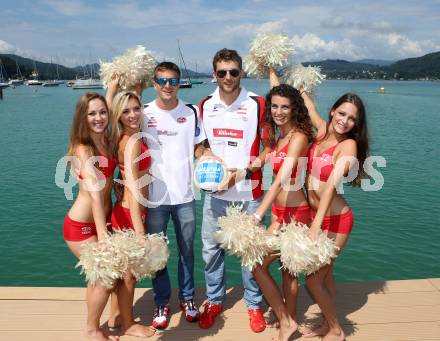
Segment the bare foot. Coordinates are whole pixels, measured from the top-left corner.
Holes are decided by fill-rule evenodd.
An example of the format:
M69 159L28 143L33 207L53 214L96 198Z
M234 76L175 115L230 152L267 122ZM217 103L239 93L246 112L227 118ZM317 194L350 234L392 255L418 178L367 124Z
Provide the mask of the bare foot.
M107 324L109 330L119 329L121 326L120 316L118 313L117 315L109 317Z
M150 337L154 335L156 331L156 329L151 326L145 326L137 323L133 323L131 326L124 331L124 335L146 338Z
M272 339L275 341L288 341L291 335L292 336L298 328L298 324L293 319L289 318L289 322L286 324L280 324L279 334L277 339Z
M345 335L341 328L337 331L329 331L322 339L322 341L344 341L345 339Z
M102 329L96 329L94 330L87 330L86 332L86 336L88 340L93 341L117 341L119 340L119 336L110 335L110 336L105 334Z
M324 321L323 324L317 327L313 328L313 327L310 328L306 328L301 332L304 338L309 338L317 336L323 336L327 334L329 329L326 321Z

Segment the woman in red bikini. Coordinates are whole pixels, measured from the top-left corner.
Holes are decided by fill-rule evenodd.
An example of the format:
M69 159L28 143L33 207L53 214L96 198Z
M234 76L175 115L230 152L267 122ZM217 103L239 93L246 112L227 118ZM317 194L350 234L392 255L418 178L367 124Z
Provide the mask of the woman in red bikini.
M321 118L311 98L305 91L301 92L314 126L317 130L317 137L308 152L307 176L306 183L309 204L312 210L312 216L313 220L310 226L309 237L316 239L320 228L328 233L328 237L334 239L341 251L347 242L354 222L352 211L345 199L336 190L345 176L358 165L360 169L351 185L358 186L363 175L363 165L368 153L368 136L365 109L361 99L357 95L348 93L339 98L330 110L328 123ZM316 273L308 276L306 280L308 287L320 308L324 317L324 323L318 328L304 331L303 336L308 337L322 335L324 341L341 341L345 339L344 333L337 319L334 301L335 297L335 286L333 276L333 263L322 268Z
M144 221L147 210L141 204L141 200L147 196L147 186L139 187L138 181L148 173L151 163L148 147L144 144L140 134L140 127L143 107L137 94L125 91L115 94L118 89L118 79L116 78L110 83L106 97L112 113L113 132L112 139L118 141L117 156L120 172L124 185L122 195L119 201L114 204L111 219L112 229L133 229L139 238L145 237ZM116 289L117 300L113 294L111 317L109 323L115 325L119 315L122 328L125 335L141 337L150 337L155 333L155 329L134 322L132 310L136 280L130 273L126 273L123 280L118 283Z
M107 236L107 223L110 219L112 205L111 201L112 181L113 174L116 164L114 157L115 149L108 137L109 114L107 105L104 97L96 93L87 93L81 96L76 106L71 129L68 155L73 157L72 167L79 170L79 191L76 199L64 220L64 239L72 252L78 259L81 244L101 240ZM111 340L118 340L117 336L107 336L100 328L100 317L105 307L111 290L107 289L98 282L94 286L88 283L87 292L87 305L88 311L86 331L87 338L94 341Z
M299 91L288 85L284 84L278 85L278 80L274 70L270 70L271 84L276 86L271 89L266 98L265 117L264 123L270 127L269 131L276 131L280 134L275 144L275 149L270 156L270 161L275 177L270 189L264 197L254 216L257 220L261 221L267 210L272 204L272 213L271 224L268 230L273 231L277 230L283 222L288 223L293 219L306 224L310 224L310 209L302 188L301 167L299 163L299 158L306 158L308 144L312 139L312 125L305 105ZM282 271L283 295L269 272L269 265L279 257L275 255L271 255L266 257L262 265L255 268L253 274L263 293L279 321L279 331L278 340L282 341L287 340L298 328L296 321L296 300L298 289L298 283L297 278L291 275L286 271ZM274 135L271 140L275 140Z

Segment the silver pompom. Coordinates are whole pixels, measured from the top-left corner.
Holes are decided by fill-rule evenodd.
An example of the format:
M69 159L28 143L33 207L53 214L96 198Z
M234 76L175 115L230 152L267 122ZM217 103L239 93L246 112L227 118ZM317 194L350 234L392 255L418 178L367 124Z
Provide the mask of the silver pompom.
M258 35L251 43L250 46L249 55L245 57L244 64L244 69L248 75L257 77L258 78L265 78L268 74L268 67L278 68L285 65L294 52L294 48L292 42L286 35L262 33Z
M100 75L105 89L111 81L114 75L119 75L119 85L122 90L130 90L140 82L145 86L151 86L153 79L153 72L157 63L151 52L145 49L145 47L139 45L135 48L128 49L123 55L115 57L112 62L108 63L100 61Z
M288 84L299 90L302 86L302 89L309 93L313 93L316 86L322 82L326 77L326 75L322 74L320 66L308 66L306 67L301 64L297 64L289 67L284 70L282 79L285 84Z

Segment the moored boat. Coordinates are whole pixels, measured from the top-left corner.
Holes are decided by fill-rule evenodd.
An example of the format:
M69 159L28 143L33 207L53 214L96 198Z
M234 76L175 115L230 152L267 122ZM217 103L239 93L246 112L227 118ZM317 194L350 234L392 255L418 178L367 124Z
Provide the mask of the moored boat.
M191 79L190 82L193 84L197 84L195 85L199 84L203 84L204 82L200 80L195 79Z
M90 78L86 79L80 79L76 80L74 84L72 85L72 89L102 89L103 87L101 80L97 79Z
M6 81L6 76L7 78L6 71L3 66L1 59L0 60L0 88L4 88L9 87L9 85Z
M191 80L187 79L181 79L179 82L179 88L192 88L192 84Z
M45 87L50 87L59 86L60 84L64 84L64 81L58 80L48 80L50 81L43 82L42 86Z

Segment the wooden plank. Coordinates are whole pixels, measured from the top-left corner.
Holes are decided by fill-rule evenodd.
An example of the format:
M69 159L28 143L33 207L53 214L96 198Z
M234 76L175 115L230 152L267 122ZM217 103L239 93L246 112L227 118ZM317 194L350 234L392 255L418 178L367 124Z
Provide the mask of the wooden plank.
M430 283L439 291L440 291L440 278L432 278L434 279L429 279Z
M359 283L344 283L338 285L337 310L348 341L375 340L400 341L438 340L440 333L440 279L417 280ZM86 317L85 288L46 288L2 287L0 291L0 336L6 340L24 340L28 339L49 341L56 340L84 340L83 331ZM249 328L245 305L242 299L242 288L229 288L226 305L227 309L210 330L200 330L196 324L190 324L185 321L177 305L176 291L173 291L173 298L171 302L172 314L169 328L164 332L150 339L171 341L202 340L267 340L276 335L276 331L270 329L260 334L253 334ZM134 307L134 315L142 324L150 325L153 311L152 290L147 288L136 289L136 299ZM305 290L301 290L298 305L298 316L304 316L299 322L315 323L319 314L319 309L308 296ZM204 289L197 292L197 302L202 303L204 296ZM122 337L121 340L139 340L138 338ZM311 340L300 337L297 333L295 340ZM104 322L108 312L108 306L103 321Z
M383 340L390 341L437 341L440 334L440 322L415 322L411 324L402 323L386 324L375 324L361 325L354 331L349 331L344 329L347 334L347 341ZM148 340L154 341L158 340L175 341L191 341L195 340L208 341L216 340L221 341L235 340L239 339L244 340L267 340L276 335L276 331L268 329L262 333L258 334L251 333L245 329L236 329L225 326L219 329L207 330L199 330L179 332L180 329L172 329L161 332ZM10 341L21 341L25 340L42 341L75 341L84 339L82 331L40 331L26 330L28 331L1 331L2 339ZM119 339L122 341L131 341L140 340L137 338L124 336ZM298 332L293 339L302 341L309 340L321 340L318 338L309 339L305 338L299 338Z

